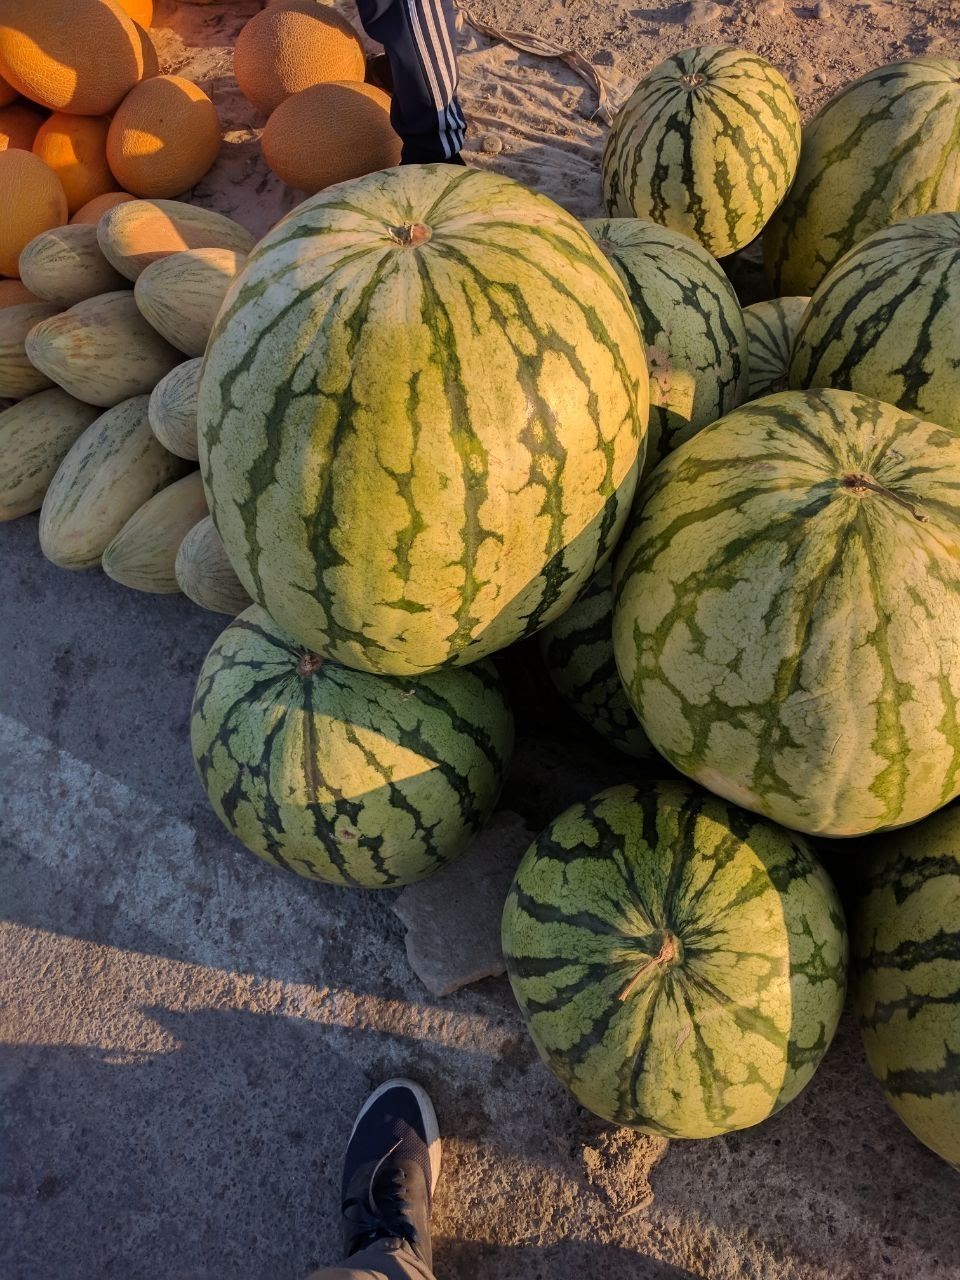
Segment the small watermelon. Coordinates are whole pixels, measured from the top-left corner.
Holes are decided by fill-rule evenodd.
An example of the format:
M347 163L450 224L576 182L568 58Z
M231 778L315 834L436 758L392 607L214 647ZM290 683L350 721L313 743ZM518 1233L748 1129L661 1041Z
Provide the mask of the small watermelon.
M748 340L749 384L747 398L751 400L787 389L790 361L796 335L810 301L807 296L780 298L759 302L745 308L743 312Z
M512 751L514 722L498 674L490 663L403 680L357 672L307 651L254 604L224 630L204 662L193 703L192 746L198 772L214 808L226 827L249 849L271 863L312 879L371 888L399 886L423 879L460 854L489 818L500 792Z
M567 810L538 837L518 867L505 907L501 932L509 977L530 1032L544 1060L582 1105L608 1120L670 1137L710 1137L757 1124L791 1101L810 1080L833 1038L845 990L846 936L842 909L831 882L800 838L685 784L665 783L647 788L619 785Z
M853 941L856 1006L868 1060L891 1106L918 1139L960 1171L960 809L953 807L919 824L876 841L863 882L863 897L854 920Z

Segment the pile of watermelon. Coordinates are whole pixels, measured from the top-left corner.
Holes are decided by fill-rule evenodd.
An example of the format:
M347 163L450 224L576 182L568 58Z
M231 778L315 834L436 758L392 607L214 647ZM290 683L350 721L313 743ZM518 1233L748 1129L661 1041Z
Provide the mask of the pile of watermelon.
M323 190L297 207L252 250L228 288L191 382L203 492L211 514L202 535L221 548L222 609L238 613L206 657L193 705L192 744L200 777L221 820L249 849L280 867L333 884L385 889L423 879L462 854L492 813L509 770L515 723L496 656L528 639L565 704L626 759L634 777L558 815L522 859L503 913L503 943L512 987L541 1056L584 1106L614 1122L673 1137L712 1137L761 1122L798 1095L827 1053L844 1002L849 954L844 908L818 856L822 840L853 865L852 963L867 1055L891 1102L920 1140L960 1166L960 825L950 804L960 796L960 264L960 62L918 58L874 71L841 92L804 128L784 76L755 53L703 46L673 56L648 74L614 120L603 158L604 218L581 223L547 199L497 174L441 165L392 168ZM729 279L730 258L761 239L772 296L744 309ZM173 379L169 430L176 432L179 383Z

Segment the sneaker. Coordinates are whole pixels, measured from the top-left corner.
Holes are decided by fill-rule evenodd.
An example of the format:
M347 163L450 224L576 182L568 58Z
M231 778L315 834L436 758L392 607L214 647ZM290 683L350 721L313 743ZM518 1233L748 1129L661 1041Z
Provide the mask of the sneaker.
M433 1266L430 1228L433 1194L439 1174L441 1149L438 1124L434 1108L425 1090L407 1079L392 1079L381 1085L366 1100L353 1127L345 1156L341 1195L344 1226L344 1251L346 1258L382 1239L403 1241L429 1268Z

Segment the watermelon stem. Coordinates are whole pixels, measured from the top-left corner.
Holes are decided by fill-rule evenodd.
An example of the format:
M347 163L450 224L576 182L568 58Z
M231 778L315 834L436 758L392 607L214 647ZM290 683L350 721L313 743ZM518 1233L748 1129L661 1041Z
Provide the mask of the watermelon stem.
M388 228L391 238L398 244L404 247L415 248L427 242L432 237L432 229L424 223L408 223Z
M843 477L841 482L843 487L856 492L869 491L884 495L908 510L920 523L927 522L928 517L920 512L915 504L906 499L889 489L878 484L867 476L862 474L848 474Z
M619 998L621 1002L627 999L644 976L653 968L658 966L664 969L671 967L679 960L681 952L681 945L678 939L670 932L665 932L662 938L660 950L656 956L651 956L644 965L640 968L620 994Z
M323 663L324 659L315 653L307 652L302 655L299 660L297 666L296 671L299 676L304 677L313 676Z

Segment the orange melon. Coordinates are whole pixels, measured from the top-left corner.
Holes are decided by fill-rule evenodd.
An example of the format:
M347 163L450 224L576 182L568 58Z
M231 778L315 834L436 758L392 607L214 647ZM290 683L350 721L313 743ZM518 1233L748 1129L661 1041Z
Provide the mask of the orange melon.
M36 134L46 118L45 113L39 108L30 103L17 102L0 109L0 152L9 148L31 150Z
M134 21L134 27L141 45L144 66L142 80L148 79L160 74L159 60L156 48L148 32L145 27Z
M288 98L270 116L262 136L263 153L271 169L289 185L310 194L336 183L396 165L400 159L401 142L389 123L390 99L383 91L369 84L340 82L312 86Z
M148 28L152 25L154 4L152 0L119 0L119 4L134 23L144 28Z
M142 78L143 60L140 44L131 20L114 0L0 0L0 73L13 88L26 97L50 109L84 115L102 115L113 111L132 87Z
M0 75L0 107L7 106L16 100L19 96L16 90Z
M106 159L106 143L109 121L108 117L87 117L58 112L52 114L37 132L32 149L59 177L67 197L68 209L71 214L96 197L111 191L116 184Z
M201 179L213 164L220 148L221 132L216 110L207 95L193 82L175 75L159 75L138 84L127 96L113 117L107 138L107 156L110 167L118 182L129 191L142 197L161 198L181 195Z
M365 72L365 60L362 46L351 25L335 11L309 1L305 4L277 6L265 9L251 19L240 32L235 45L233 66L238 85L248 101L268 116L287 98L303 89L322 82L363 81Z
M35 295L18 279L2 279L0 283L0 310L25 303L43 301Z
M0 275L19 278L19 255L23 247L41 232L64 224L67 219L67 202L63 187L57 175L38 157L26 150L8 149L0 153L0 189L3 193L4 213L0 221Z
M125 192L115 191L110 191L93 198L76 211L70 219L70 223L98 223L103 214L117 205L137 198Z

